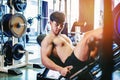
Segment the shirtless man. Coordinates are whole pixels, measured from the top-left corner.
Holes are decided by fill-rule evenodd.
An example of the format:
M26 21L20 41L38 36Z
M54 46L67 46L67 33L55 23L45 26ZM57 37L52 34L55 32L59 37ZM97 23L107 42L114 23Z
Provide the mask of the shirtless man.
M44 38L41 44L41 59L44 66L50 69L57 71L59 71L59 72L62 76L66 76L67 74L71 72L70 70L72 67L74 72L74 70L78 70L86 65L90 57L95 58L96 54L96 52L90 52L90 48L89 48L88 44L92 36L96 41L98 41L102 39L102 28L90 31L86 33L81 41L75 46L73 46L71 40L66 35L62 34L61 35L62 28L63 30L63 26L65 19L65 15L61 12L56 12L58 11L54 12L50 15L50 20L51 30L49 34ZM63 64L62 66L58 64L57 64L49 58L51 56L49 55L54 55L56 57L60 59ZM94 50L98 50L96 49L98 48L94 49Z

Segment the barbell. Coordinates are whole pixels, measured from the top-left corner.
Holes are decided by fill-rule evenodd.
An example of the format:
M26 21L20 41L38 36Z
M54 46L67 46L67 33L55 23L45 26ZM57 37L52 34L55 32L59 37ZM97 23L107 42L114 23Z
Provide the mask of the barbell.
M15 60L20 60L23 56L26 51L22 45L20 44L16 44L12 47L12 51L13 57Z
M2 52L3 50L3 55L5 55L5 61L8 63L12 62L12 59L16 60L20 60L27 51L25 50L22 44L14 44L16 45L12 46L12 41L10 40L11 41L6 41L6 42L3 47ZM30 53L30 52L29 51L29 53Z
M13 57L15 60L20 60L23 56L23 55L27 53L32 54L34 53L30 52L27 52L29 51L25 50L22 44L16 44L12 47L12 51Z
M14 15L12 14L5 14L3 17L1 22L2 22L3 27L3 31L6 36L11 37L13 36L17 38L21 37L26 31L27 27L27 23L26 19L23 15L19 13L15 13Z

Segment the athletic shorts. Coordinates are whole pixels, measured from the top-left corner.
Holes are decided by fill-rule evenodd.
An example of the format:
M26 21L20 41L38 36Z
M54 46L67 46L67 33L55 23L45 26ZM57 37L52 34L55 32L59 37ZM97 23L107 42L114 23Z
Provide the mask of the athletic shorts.
M88 64L89 64L91 60L89 61L85 61L83 62L76 58L75 54L74 56L74 51L66 60L64 64L64 66L71 66L72 64L73 68L71 70L71 74L69 74L69 76L73 74L79 70L83 68Z

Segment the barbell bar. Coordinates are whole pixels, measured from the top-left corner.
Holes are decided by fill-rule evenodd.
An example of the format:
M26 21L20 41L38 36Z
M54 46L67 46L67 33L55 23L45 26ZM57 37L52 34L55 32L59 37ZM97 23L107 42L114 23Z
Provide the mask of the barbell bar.
M20 60L23 56L25 54L29 53L30 54L34 54L31 52L27 52L29 51L25 50L22 44L14 44L16 45L12 46L12 41L8 41L4 44L3 49L2 53L3 52L2 54L5 55L5 61L8 63L10 63L12 59L16 60Z

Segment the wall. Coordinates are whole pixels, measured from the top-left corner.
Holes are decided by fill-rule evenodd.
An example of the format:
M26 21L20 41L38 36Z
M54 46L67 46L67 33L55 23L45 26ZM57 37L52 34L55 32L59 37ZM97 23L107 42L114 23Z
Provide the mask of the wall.
M83 32L88 31L93 29L94 23L94 0L80 0L79 3L80 4L79 7L79 12L80 10L79 15L79 22L87 22L87 26L85 26L81 27L81 31Z

